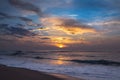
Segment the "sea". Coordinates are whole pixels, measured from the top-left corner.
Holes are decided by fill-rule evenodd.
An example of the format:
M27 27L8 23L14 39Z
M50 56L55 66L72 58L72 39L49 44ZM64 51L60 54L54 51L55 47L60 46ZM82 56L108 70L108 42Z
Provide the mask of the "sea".
M20 53L16 54L15 55L15 51L0 51L0 64L3 64L9 66L16 67L25 68L33 70L46 72L49 73L63 74L78 78L81 78L85 80L120 80L120 52L98 52L92 51L88 52L78 51L70 51L50 50L43 50L41 51L24 51Z

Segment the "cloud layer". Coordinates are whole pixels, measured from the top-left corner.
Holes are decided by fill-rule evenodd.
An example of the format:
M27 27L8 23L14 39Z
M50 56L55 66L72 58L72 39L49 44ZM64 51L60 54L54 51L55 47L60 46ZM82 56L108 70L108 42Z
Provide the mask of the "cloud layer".
M40 19L43 25L48 27L53 28L53 29L62 31L68 34L79 34L90 33L94 33L97 31L95 29L89 26L85 25L84 25L79 21L75 19L71 18L57 17L46 17L48 18L44 18Z
M29 49L58 49L57 47L70 50L70 49L79 50L101 50L105 51L110 50L118 50L120 44L119 39L120 41L120 4L119 6L120 0L69 0L1 0L0 3L0 43L1 45L9 48L10 43L13 43L15 47L24 48L29 46L28 50ZM0 44L0 51L1 50L3 49Z
M14 27L10 26L7 24L0 24L0 35L12 35L18 37L22 36L20 37L25 36L31 36L35 35L35 34L26 29L18 27Z
M26 2L22 0L9 0L10 4L14 6L19 9L28 11L33 12L39 15L40 16L44 15L43 14L40 8L39 8L32 4L28 2Z

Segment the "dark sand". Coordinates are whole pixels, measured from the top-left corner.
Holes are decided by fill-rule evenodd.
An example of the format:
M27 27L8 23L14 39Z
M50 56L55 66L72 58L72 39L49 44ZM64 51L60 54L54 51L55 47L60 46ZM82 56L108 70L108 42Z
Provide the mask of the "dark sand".
M49 74L41 72L30 70L21 68L9 67L2 65L0 65L0 80L81 80L79 79L78 79L68 76L56 74Z

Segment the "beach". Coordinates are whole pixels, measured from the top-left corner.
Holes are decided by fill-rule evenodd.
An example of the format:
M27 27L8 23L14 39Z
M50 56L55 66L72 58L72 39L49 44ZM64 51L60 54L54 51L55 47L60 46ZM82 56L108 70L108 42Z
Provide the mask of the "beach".
M22 68L10 67L4 65L0 65L0 79L3 80L81 80L83 79L79 79L67 76L58 74L51 74L53 73L49 74L51 73L47 74L49 73L40 72L32 70Z

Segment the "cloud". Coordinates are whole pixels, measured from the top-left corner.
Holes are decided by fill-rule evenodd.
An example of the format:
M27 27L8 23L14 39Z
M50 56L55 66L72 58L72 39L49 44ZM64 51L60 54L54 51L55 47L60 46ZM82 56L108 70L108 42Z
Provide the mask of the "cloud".
M39 8L31 3L23 1L24 0L9 0L9 3L19 9L28 11L33 12L39 15L39 16L43 16L43 14L40 8Z
M33 20L25 17L15 17L23 21L29 26L38 26L38 24L36 24L32 21Z
M78 43L81 44L90 44L88 40L87 41L85 35L84 37L81 35L88 34L89 34L90 37L92 35L89 33L95 34L97 33L96 29L92 28L94 27L88 26L82 23L77 19L65 17L55 17L51 16L50 18L50 16L48 17L40 18L40 20L41 24L45 27L41 29L34 29L33 32L39 32L36 34L42 34L42 30L44 33L43 32L43 36L45 32L46 34L44 35L48 35L50 39L49 39L51 43L48 43L57 47L67 47L67 45L72 44Z
M44 49L49 49L53 47L55 50L55 47L61 47L61 46L69 49L69 50L73 49L80 50L99 50L99 49L103 50L107 49L112 50L112 48L117 49L119 49L120 42L119 44L120 39L118 39L120 36L120 15L119 17L120 11L120 4L119 6L120 0L68 0L18 0L1 0L0 11L0 20L1 18L0 25L0 44L1 44L0 48L4 47L13 48L17 48L19 49L28 48L29 51L32 48L36 49L34 48L40 49L44 47ZM38 18L40 18L40 21L38 21ZM87 22L92 22L88 24L87 23ZM100 22L95 22L95 21L99 21ZM82 20L84 21L79 21ZM14 47L13 45L14 42Z
M0 34L3 35L8 35L17 36L15 37L19 36L17 37L22 36L34 36L35 34L26 29L19 27L12 27L7 24L0 24Z
M108 34L112 32L112 33L116 33L117 36L119 31L120 33L120 20L118 19L111 19L113 20L108 20L95 22L88 23L88 25L92 26L96 26L100 28L99 29L103 32L107 33ZM111 36L112 36L112 35L111 34Z
M5 18L13 18L13 17L8 15L8 14L0 12L0 17L4 19Z
M102 22L96 22L88 23L88 25L96 27L98 27L98 29L102 32L108 33L111 32L119 32L120 30L120 21L104 21Z
M51 39L48 37L44 37L39 39L46 40Z
M94 22L88 23L88 25L93 26L111 26L120 25L120 20L110 20L108 21L104 21Z
M20 20L25 22L27 25L28 26L42 26L39 24L34 23L32 19L26 17L16 16L12 16L5 13L0 12L0 16L2 16L0 18L5 19L20 19Z
M44 17L46 18L42 18L40 19L42 24L45 26L50 28L54 30L62 31L68 34L79 34L90 33L94 33L97 31L95 29L91 27L81 23L81 22L76 19L71 18L57 17Z
M28 18L24 17L16 17L20 19L22 19L20 20L27 22L25 21L31 22L32 20Z

